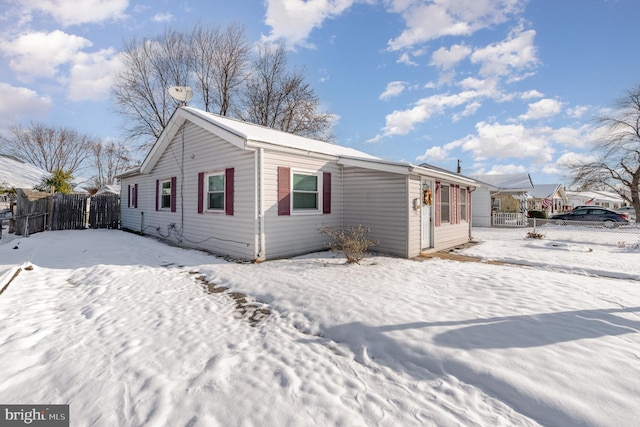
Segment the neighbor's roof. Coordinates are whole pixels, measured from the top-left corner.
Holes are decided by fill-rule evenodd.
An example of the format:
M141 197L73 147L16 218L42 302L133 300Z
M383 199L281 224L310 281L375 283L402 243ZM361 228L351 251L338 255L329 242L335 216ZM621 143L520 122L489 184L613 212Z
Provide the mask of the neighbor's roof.
M527 173L522 173L520 174L495 174L473 175L470 177L472 178L495 187L501 190L514 191L525 191L530 192L534 187L529 174Z
M29 189L41 183L42 179L51 175L47 171L21 161L13 157L0 154L0 185L17 188L27 188Z
M406 173L418 172L438 177L442 177L472 185L476 184L475 180L451 172L423 166L416 166L411 163L388 161L355 149L317 140L214 114L190 107L182 107L177 110L141 165L139 169L133 169L122 173L120 177L150 172L180 128L185 122L189 121L222 138L239 148L251 150L265 148L292 153L301 154L333 157L338 163L396 173Z
M558 191L558 190L563 187L559 184L538 184L540 185L535 185L534 189L528 192L530 196L537 199L541 199L553 197Z

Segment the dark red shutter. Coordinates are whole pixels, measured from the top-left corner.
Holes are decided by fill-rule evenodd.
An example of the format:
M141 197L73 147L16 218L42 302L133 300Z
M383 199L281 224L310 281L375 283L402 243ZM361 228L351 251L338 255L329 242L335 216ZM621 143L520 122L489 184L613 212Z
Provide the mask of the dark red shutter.
M460 190L460 186L456 184L455 188L456 198L456 224L459 224L461 221L461 214L460 210L461 210Z
M441 192L440 183L436 181L435 188L435 226L440 226L441 222L441 214L440 210L441 206L441 199L440 201Z
M290 168L286 167L278 167L278 215L290 215Z
M138 185L137 182L134 186L134 198L133 202L134 206L132 207L137 208L138 208Z
M159 209L159 203L160 181L158 180L156 180L156 189L155 206L155 210L158 211Z
M331 214L331 173L325 172L323 175L323 214Z
M202 172L198 173L198 201L197 212L201 215L204 211L204 174L205 173Z
M127 206L127 207L131 207L131 187L129 184L127 190L128 191Z
M177 184L176 186L177 181L176 177L172 177L171 180L171 212L176 212L176 206Z
M225 171L225 215L234 215L234 168L227 168Z

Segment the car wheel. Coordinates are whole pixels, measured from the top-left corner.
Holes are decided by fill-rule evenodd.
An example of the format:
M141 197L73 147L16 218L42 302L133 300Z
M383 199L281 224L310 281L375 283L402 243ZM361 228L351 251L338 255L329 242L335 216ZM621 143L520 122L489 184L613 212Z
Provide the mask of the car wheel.
M610 228L615 227L616 224L615 221L609 219L604 221L604 225L606 228Z

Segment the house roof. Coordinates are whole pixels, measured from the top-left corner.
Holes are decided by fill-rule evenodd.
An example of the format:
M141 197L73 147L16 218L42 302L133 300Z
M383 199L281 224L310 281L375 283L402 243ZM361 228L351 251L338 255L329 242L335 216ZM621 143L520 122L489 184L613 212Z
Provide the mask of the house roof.
M527 173L522 173L520 174L494 174L472 175L471 178L493 186L502 191L509 191L530 192L534 187L529 174Z
M21 161L11 156L3 155L0 154L0 185L17 188L32 188L41 183L42 179L50 175L47 171Z
M539 184L535 185L534 189L529 191L528 194L533 198L539 199L552 198L559 192L562 197L562 195L567 196L564 194L564 190L561 184Z
M263 148L292 153L318 157L326 157L344 165L355 166L377 170L403 174L419 173L463 183L474 187L476 182L472 179L452 172L426 165L417 166L406 162L397 162L385 160L355 149L296 135L247 122L206 112L192 107L180 107L175 113L139 168L132 169L122 173L120 177L130 176L139 173L149 173L184 123L189 121L222 138L241 149L252 150Z

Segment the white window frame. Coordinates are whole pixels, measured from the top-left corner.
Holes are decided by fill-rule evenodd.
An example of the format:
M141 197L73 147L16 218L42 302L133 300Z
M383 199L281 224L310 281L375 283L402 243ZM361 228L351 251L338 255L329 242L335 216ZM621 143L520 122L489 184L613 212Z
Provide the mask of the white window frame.
M227 198L226 189L226 170L210 172L204 174L203 197L205 209L206 212L223 213L225 212L226 196ZM223 195L223 202L221 208L210 208L209 203L209 193L213 193L209 189L209 176L222 176L223 182L223 190L221 191ZM216 193L220 193L220 191L216 191Z
M451 184L440 184L440 223L451 223L452 210L451 209ZM447 196L447 202L443 204L443 196L445 193ZM447 217L445 221L443 213L446 205ZM446 189L446 194L445 191L445 187Z
M167 179L163 179L159 180L159 188L158 195L159 199L158 204L158 210L171 210L172 201L171 198L172 188L171 184L172 182L171 178ZM165 195L163 192L165 182L168 183L168 206L163 206L163 196Z
M469 194L466 188L461 187L460 190L460 220L463 221L468 222L467 214L468 212L468 198Z
M130 185L129 197L130 203L129 208L133 208L135 209L137 205L137 198L136 187L135 183Z
M290 178L291 186L290 192L291 196L290 207L290 211L292 215L322 214L323 198L323 171L296 170L292 169ZM294 208L294 200L296 191L294 188L294 179L295 175L315 176L317 181L317 198L316 196L317 204L316 209L306 208ZM313 193L309 191L299 191L299 193Z

